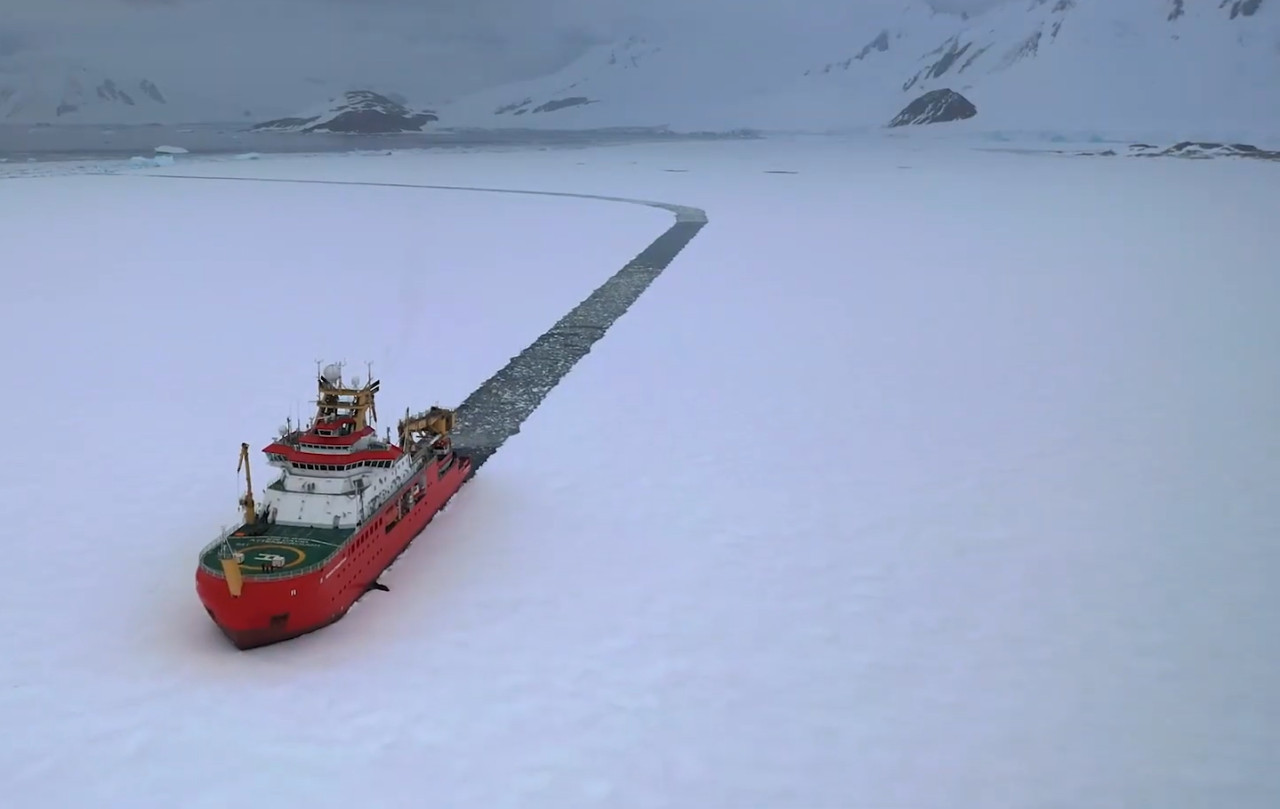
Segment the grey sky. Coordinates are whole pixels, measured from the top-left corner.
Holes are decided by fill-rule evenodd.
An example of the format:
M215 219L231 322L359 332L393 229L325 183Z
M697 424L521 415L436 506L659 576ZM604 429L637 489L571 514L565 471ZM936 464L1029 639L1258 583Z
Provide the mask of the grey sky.
M906 0L0 0L0 55L53 53L105 70L139 71L165 84L167 76L211 85L252 82L262 74L350 75L353 81L418 71L432 94L449 94L557 68L591 43L635 32L653 33L668 29L718 32L754 30L770 36L790 25L793 38L851 23L869 10L894 10ZM975 10L1004 0L928 0L944 10Z
M732 19L739 16L808 17L845 14L851 7L904 5L904 0L692 0L470 0L3 0L0 29L82 29L144 19L182 26L182 19L194 13L213 11L228 22L244 23L255 19L268 23L308 17L314 20L385 22L416 21L453 28L518 27L537 35L558 28L593 28L640 19L655 20L684 17L691 13ZM926 0L935 7L946 11L975 10L994 5L1003 0Z

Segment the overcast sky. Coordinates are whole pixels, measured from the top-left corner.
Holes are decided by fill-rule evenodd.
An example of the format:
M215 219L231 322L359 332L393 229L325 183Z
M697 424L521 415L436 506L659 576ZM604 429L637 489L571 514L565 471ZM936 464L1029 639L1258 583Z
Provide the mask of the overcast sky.
M907 0L0 0L0 34L42 34L48 37L128 25L171 27L176 32L190 28L191 20L221 20L225 26L279 25L291 22L304 29L335 23L376 26L423 25L444 34L477 35L487 30L505 34L520 31L532 40L569 29L607 32L643 21L653 23L697 17L731 21L746 17L821 19L825 17L840 18L866 7L904 6ZM924 0L942 11L979 10L1004 0Z
M404 71L407 64L440 76L434 86L458 92L558 67L591 43L631 33L703 28L729 35L729 29L775 31L788 24L802 37L805 30L831 29L871 9L890 10L904 6L907 0L0 0L0 56L54 53L106 70L135 70L158 76L220 64L229 76L238 70L247 76L267 65L303 73L345 71L362 77ZM976 10L1004 0L926 0L945 11Z
M297 5L318 8L329 4L371 10L395 7L419 9L436 13L471 13L494 16L513 11L529 9L542 16L583 17L598 13L611 14L628 7L641 10L646 14L660 16L671 9L699 5L716 5L718 0L295 0L255 0L251 5L267 8L272 6ZM165 9L204 4L235 5L226 0L4 0L2 22L11 17L19 20L68 21L73 17L110 18L129 8L164 14ZM805 6L837 8L880 0L738 0L729 6L771 5L783 10ZM931 0L932 5L942 10L976 10L996 4L1002 0Z

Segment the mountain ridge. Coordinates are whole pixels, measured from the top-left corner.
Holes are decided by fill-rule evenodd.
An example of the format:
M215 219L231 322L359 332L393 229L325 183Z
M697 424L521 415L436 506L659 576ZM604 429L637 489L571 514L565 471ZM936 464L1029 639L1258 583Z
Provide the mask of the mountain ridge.
M977 106L976 117L935 127L940 131L1126 132L1138 139L1254 140L1280 136L1280 0L1012 0L976 15L937 11L924 0L907 0L903 5L871 4L848 10L833 24L798 23L786 29L735 21L731 31L722 24L623 38L596 45L559 70L446 100L422 98L412 90L421 77L408 70L380 81L295 75L285 68L271 74L227 73L236 95L211 97L163 70L104 72L73 60L24 54L0 56L0 123L242 123L248 126L318 115L344 92L370 91L413 110L431 109L430 127L578 129L667 127L678 131L856 131L884 127L911 103L930 91L954 91Z
M410 109L404 105L402 98L396 99L368 90L355 90L342 93L317 109L298 115L264 122L251 127L251 131L304 132L355 134L386 134L421 131L425 125L439 119L434 111Z
M861 32L839 31L829 41L768 54L775 75L760 82L758 66L735 88L703 79L724 69L712 66L694 43L632 38L599 47L556 74L487 90L440 109L442 123L482 126L577 128L617 125L705 129L755 128L765 130L825 131L883 127L910 102L929 91L949 89L970 98L981 111L974 119L953 126L977 129L1166 131L1211 136L1262 130L1280 135L1280 5L1274 0L1214 0L1194 5L1178 0L1134 0L1123 5L1105 0L1016 0L975 15L941 14L920 1L867 17Z
M86 112L107 122L145 123L170 116L169 100L159 84L146 76L136 75L109 74L73 61L46 60L36 68L17 69L11 64L0 64L0 122L36 123L75 122L81 120Z

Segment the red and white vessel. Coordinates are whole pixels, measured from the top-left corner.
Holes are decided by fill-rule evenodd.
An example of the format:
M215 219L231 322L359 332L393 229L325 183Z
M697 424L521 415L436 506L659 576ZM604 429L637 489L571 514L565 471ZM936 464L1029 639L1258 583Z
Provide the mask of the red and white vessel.
M244 522L202 549L196 573L196 592L211 618L237 648L247 649L296 637L337 621L369 589L384 589L377 579L470 476L472 461L454 451L449 434L454 424L454 411L438 407L413 415L407 411L398 428L398 444L379 439L373 427L378 380L343 382L341 364L331 364L318 373L317 415L305 430L288 428L264 450L270 464L282 470L279 478L265 488L261 502L254 499L247 444L242 444L240 460L248 490L240 501Z

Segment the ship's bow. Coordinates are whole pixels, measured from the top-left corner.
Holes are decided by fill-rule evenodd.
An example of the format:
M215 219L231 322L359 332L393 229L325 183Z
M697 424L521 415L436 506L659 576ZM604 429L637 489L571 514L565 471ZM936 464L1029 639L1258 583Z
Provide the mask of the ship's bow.
M270 581L257 581L241 572L238 566L231 575L218 575L202 565L196 572L196 587L198 596L210 618L237 648L249 649L289 639L315 628L316 619L307 608L306 583L298 578Z

